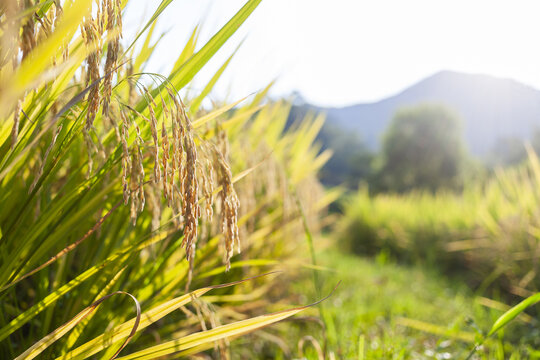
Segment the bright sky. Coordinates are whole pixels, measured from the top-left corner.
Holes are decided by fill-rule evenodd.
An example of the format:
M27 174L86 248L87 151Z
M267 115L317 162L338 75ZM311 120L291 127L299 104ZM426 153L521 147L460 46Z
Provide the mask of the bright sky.
M451 70L474 73L481 73L514 79L540 89L540 0L446 0L264 0L233 38L205 68L194 87L205 82L244 38L244 42L212 95L216 99L238 99L262 88L274 78L279 79L272 91L273 96L285 96L297 89L308 102L320 105L337 106L377 100L393 94L440 70ZM160 31L168 31L150 64L149 70L169 71L195 24L203 22L201 40L207 40L244 4L246 0L175 0L159 22ZM128 12L127 27L140 26L142 13L148 18L159 1L136 0Z

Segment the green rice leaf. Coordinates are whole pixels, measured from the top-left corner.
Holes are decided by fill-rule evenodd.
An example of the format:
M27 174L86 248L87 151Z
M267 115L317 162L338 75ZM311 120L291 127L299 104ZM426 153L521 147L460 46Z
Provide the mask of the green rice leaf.
M494 334L503 327L507 325L511 321L524 311L529 307L532 306L540 301L540 293L537 293L527 298L515 306L510 309L498 318L494 323L492 327L488 333L488 337Z
M237 30L256 8L262 0L249 0L207 43L182 66L171 74L169 78L174 85L179 90L188 84L199 71Z

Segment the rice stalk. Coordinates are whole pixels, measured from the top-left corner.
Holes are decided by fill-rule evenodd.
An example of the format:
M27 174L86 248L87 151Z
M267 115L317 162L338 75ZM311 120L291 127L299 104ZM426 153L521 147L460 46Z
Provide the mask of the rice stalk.
M259 0L250 0L211 40L196 50L194 36L180 56L181 64L167 76L145 73L137 59L149 58L123 41L121 14L126 3L118 0L30 1L6 1L1 24L0 118L0 298L0 358L14 358L30 349L40 338L55 333L40 344L47 345L39 355L48 358L62 357L79 344L86 344L129 320L129 303L119 301L113 310L105 302L100 308L65 341L62 334L53 332L75 316L105 294L123 290L138 298L144 309L167 308L170 300L183 296L184 288L203 289L231 277L258 275L266 267L276 267L280 258L293 255L299 244L284 240L285 232L299 229L298 216L282 209L290 194L280 193L281 178L290 172L284 158L294 156L288 144L301 133L281 134L277 137L256 136L256 128L272 129L286 117L286 106L276 106L275 112L262 112L262 95L253 103L214 104L215 108L202 108L202 97L179 96L182 89L257 7ZM219 353L225 356L234 349L223 334L215 337L222 328L235 337L297 313L279 314L245 323L229 324L266 312L288 296L285 286L273 291L269 280L263 280L224 290L210 301L220 301L219 308L203 302L199 310L209 332L187 338L191 347L186 353L212 348L217 340ZM173 314L135 337L137 345L126 345L125 354L156 345L154 339L169 339L181 329L183 336L199 331L198 321ZM117 350L113 343L99 342L87 348L109 359ZM240 249L240 227L249 223L243 242L244 258L234 261L233 252ZM161 2L144 28L149 28L171 1ZM195 102L199 110L193 115L186 110ZM209 94L217 78L203 88ZM237 303L238 299L254 301L250 306ZM215 121L223 126L213 129L210 124ZM265 152L263 156L253 149L257 146ZM193 343L205 340L204 348Z

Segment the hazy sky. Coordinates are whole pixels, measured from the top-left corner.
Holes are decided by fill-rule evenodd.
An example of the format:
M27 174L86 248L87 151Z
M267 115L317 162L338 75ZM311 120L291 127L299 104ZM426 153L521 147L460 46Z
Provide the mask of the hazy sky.
M338 106L380 99L397 92L425 77L444 69L512 78L540 89L540 0L453 0L449 1L429 0L263 0L251 17L204 70L199 79L200 84L211 75L245 37L245 41L212 95L217 98L237 99L262 88L274 78L279 79L271 93L276 96L286 95L297 89L309 102L322 105ZM202 22L201 40L207 40L244 4L246 0L175 0L160 21L159 31L168 30L149 66L151 70L167 71L180 52L194 26ZM142 16L150 17L159 1L136 0L128 12L126 27L140 26Z

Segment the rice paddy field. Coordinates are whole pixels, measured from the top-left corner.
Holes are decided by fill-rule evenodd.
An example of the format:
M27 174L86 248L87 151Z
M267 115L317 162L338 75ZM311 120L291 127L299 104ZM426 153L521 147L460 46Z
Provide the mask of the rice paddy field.
M122 19L128 0L5 1L0 5L0 358L5 359L275 359L527 359L540 357L538 242L540 238L540 164L534 151L521 167L499 171L488 181L468 184L462 193L449 192L370 195L364 187L354 194L322 186L316 175L332 154L315 142L325 118L311 113L293 124L286 123L292 104L267 97L272 84L263 84L261 91L227 103L208 98L234 53L198 92L188 91L190 83L257 7L261 0L248 0L209 40L199 41L199 28L192 29L167 75L144 71L155 46L155 25L172 0L162 0L132 39L123 36ZM343 210L330 213L329 205Z

